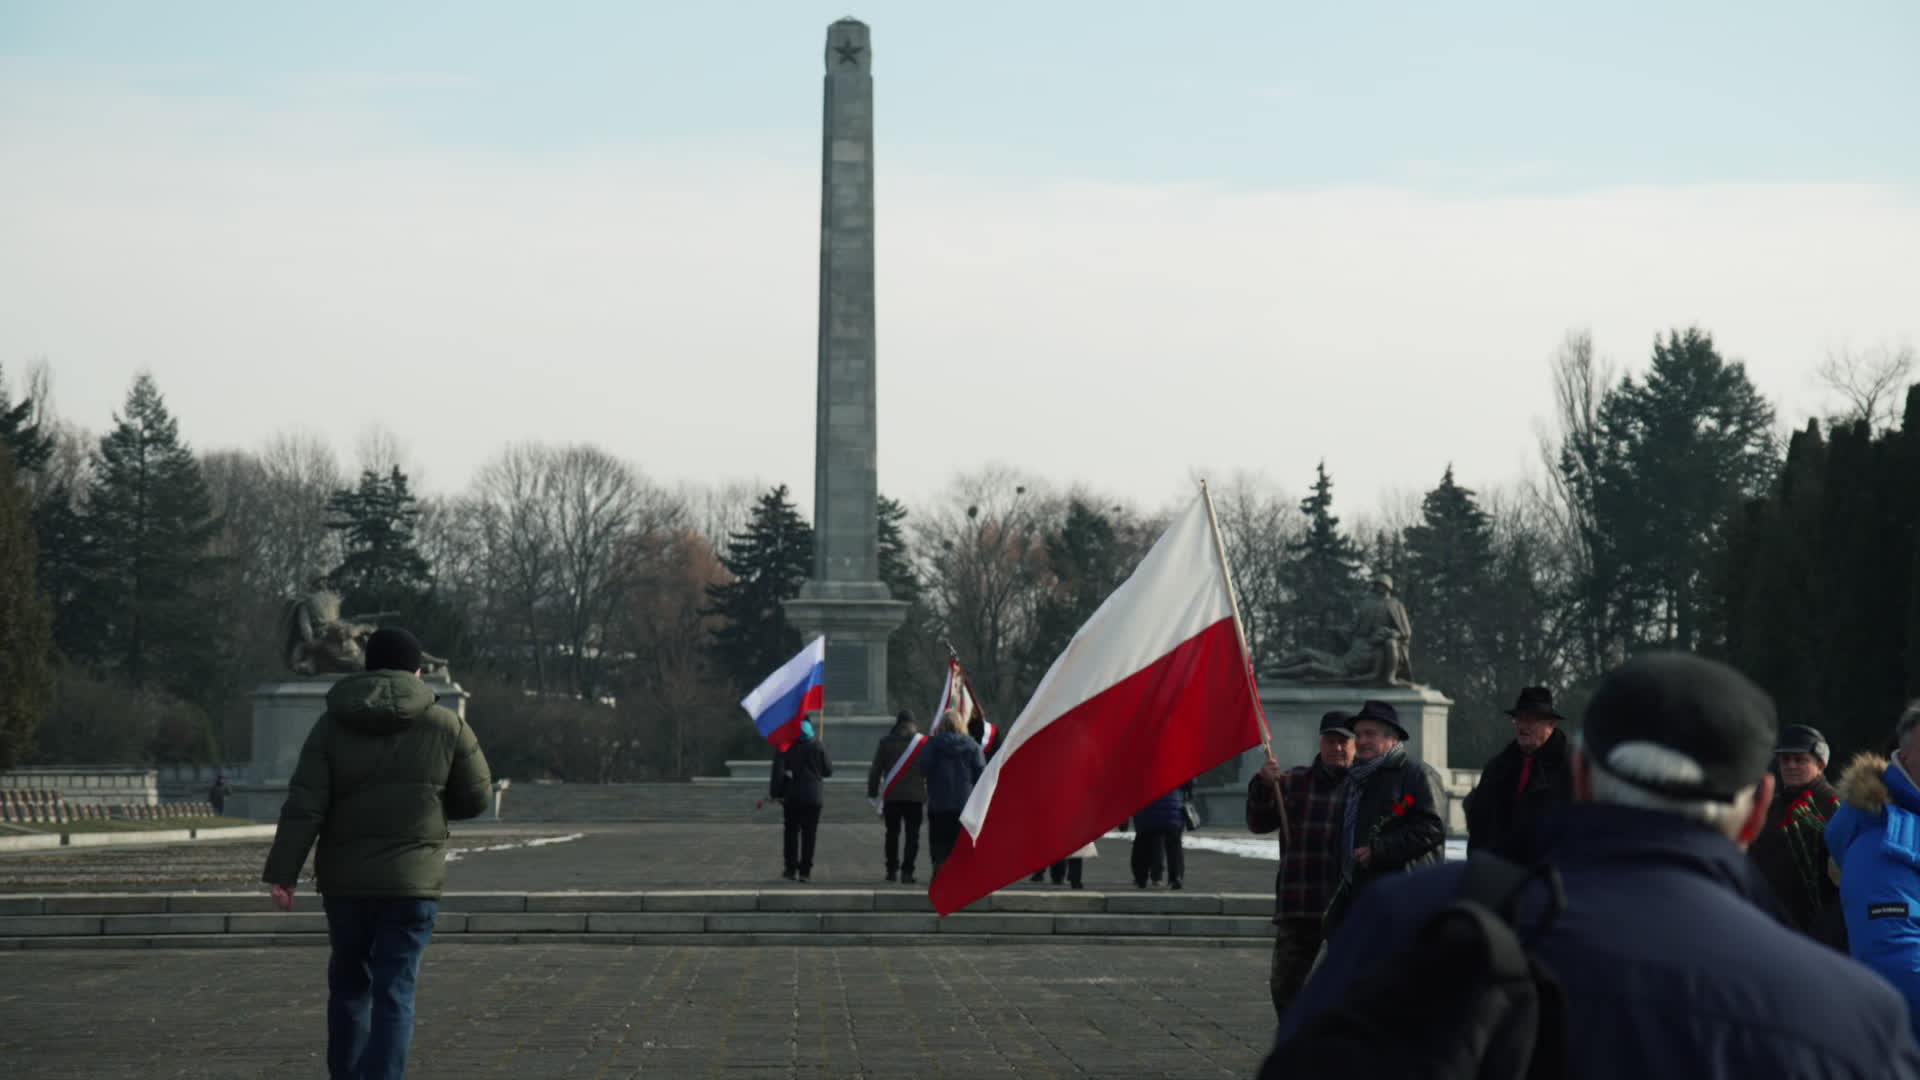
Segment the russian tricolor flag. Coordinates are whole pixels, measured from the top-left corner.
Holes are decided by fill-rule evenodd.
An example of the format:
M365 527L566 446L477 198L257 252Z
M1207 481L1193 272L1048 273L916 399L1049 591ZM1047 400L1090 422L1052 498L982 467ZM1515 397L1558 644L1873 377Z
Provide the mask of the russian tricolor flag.
M809 712L817 712L824 707L824 683L825 637L821 636L810 641L799 653L766 679L740 703L753 718L758 732L772 744L776 751L783 751L799 738L801 722Z

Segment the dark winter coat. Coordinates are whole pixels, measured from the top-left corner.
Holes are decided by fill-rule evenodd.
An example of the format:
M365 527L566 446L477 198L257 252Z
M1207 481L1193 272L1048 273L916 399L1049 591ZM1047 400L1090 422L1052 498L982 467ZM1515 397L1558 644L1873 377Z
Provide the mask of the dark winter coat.
M1838 808L1838 793L1822 776L1806 787L1780 789L1771 804L1764 828L1749 847L1749 854L1792 923L1798 928L1844 950L1844 934L1836 941L1823 914L1838 904L1839 891L1827 871L1829 854L1824 834L1825 824ZM1804 797L1818 826L1794 825L1792 809Z
M1446 828L1439 812L1438 795L1443 789L1436 772L1398 746L1388 752L1385 762L1366 779L1358 795L1359 806L1351 848L1340 852L1343 863L1350 863L1352 849L1369 845L1369 837L1377 822L1382 829L1371 845L1371 857L1367 866L1349 865L1352 884L1349 901L1374 881L1436 863L1442 859ZM1337 911L1330 919L1329 931L1340 921ZM1343 827L1343 819L1335 822L1336 831ZM1347 798L1355 797L1349 785ZM1396 806L1404 807L1400 813L1393 812Z
M270 884L293 886L310 849L317 845L315 868L318 891L331 897L438 898L443 888L448 820L477 817L487 806L491 788L490 770L472 731L458 715L436 704L433 691L413 673L382 670L343 677L326 694L327 711L313 726L300 753L262 878Z
M975 784L985 769L985 757L978 743L971 737L951 731L943 731L933 736L919 758L919 768L926 780L927 796L926 810L930 813L957 813L964 809Z
M912 743L914 733L909 725L898 724L879 741L869 772L868 783L868 797L874 799L882 798L881 786L887 773ZM918 768L910 767L902 771L885 797L889 801L924 803L927 797L927 788L924 774Z
M1527 755L1512 741L1486 764L1479 782L1463 803L1469 836L1469 851L1486 850L1508 857L1545 810L1571 801L1572 789L1569 739L1557 728L1534 755L1524 791L1518 790Z
M1873 974L1784 925L1751 861L1720 832L1665 813L1581 802L1549 811L1515 854L1554 865L1562 875L1568 907L1534 945L1565 989L1569 1080L1619 1080L1623 1078L1901 1080L1920 1078L1920 1060L1899 995ZM1279 1056L1294 1031L1333 1002L1357 978L1395 962L1422 923L1458 896L1464 864L1454 863L1377 884L1357 900L1345 928L1331 941L1325 961L1281 1020ZM1521 913L1523 923L1535 915L1545 888L1535 884ZM1383 1021L1381 1037L1391 1037L1396 1026Z
M1147 830L1154 829L1176 831L1184 831L1186 827L1185 807L1191 787L1190 782L1174 789L1143 808L1133 816L1135 830Z
M1826 841L1841 871L1840 893L1851 955L1885 979L1905 996L1916 1030L1920 1032L1920 788L1898 763L1863 753L1844 770L1838 789L1842 802L1827 826Z
M824 746L815 738L803 737L775 756L771 771L769 791L771 797L781 799L790 806L820 806L824 804L824 779L832 775L832 765Z

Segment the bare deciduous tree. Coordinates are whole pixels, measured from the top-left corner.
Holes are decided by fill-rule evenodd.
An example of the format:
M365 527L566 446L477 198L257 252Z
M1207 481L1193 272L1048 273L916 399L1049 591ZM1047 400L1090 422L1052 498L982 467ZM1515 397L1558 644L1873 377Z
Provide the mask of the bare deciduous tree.
M1830 352L1815 373L1816 382L1840 397L1844 403L1843 410L1830 418L1832 423L1851 423L1865 421L1876 432L1890 429L1899 423L1905 388L1914 381L1917 357L1913 345L1904 344L1896 348L1882 346L1859 352L1849 349Z

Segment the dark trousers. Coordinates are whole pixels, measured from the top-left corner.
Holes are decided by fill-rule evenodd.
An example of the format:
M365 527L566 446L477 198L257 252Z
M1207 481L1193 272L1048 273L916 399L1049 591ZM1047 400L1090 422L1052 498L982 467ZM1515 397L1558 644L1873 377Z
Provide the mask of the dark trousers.
M416 982L425 950L431 937L439 901L427 899L324 897L331 952L328 968L328 1071L333 1080L384 1080L403 1077L414 1026Z
M911 876L919 849L919 833L922 822L923 804L918 802L889 800L882 805L885 830L884 850L886 871L890 876L898 871ZM905 843L904 857L899 849L903 826Z
M1070 858L1053 863L1049 868L1049 874L1053 884L1058 885L1064 882L1073 887L1080 887L1083 882L1083 858Z
M1276 923L1276 935L1270 974L1270 994L1277 1016L1282 1015L1299 994L1310 973L1323 939L1320 917L1282 919Z
M1184 875L1184 858L1181 843L1182 829L1153 828L1143 829L1136 828L1131 852L1131 867L1136 884L1144 886L1159 854L1164 856L1168 884L1182 882Z
M805 876L810 875L813 864L818 826L822 810L822 805L798 805L788 802L783 804L783 853L785 870Z
M956 844L960 829L960 811L929 811L927 815L930 856L936 869L944 862Z

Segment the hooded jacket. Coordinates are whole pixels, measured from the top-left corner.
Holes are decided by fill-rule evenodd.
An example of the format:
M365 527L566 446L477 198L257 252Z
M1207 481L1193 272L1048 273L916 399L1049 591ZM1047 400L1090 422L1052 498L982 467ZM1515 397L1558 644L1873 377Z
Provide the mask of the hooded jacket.
M1514 854L1527 863L1551 863L1563 877L1567 908L1529 945L1564 987L1568 1080L1616 1080L1639 1077L1696 1080L1913 1080L1920 1075L1920 1059L1898 995L1873 974L1782 924L1767 886L1742 851L1716 830L1668 814L1607 804L1578 803L1549 810ZM1325 961L1281 1020L1276 1062L1285 1063L1288 1040L1317 1014L1337 1004L1356 980L1397 963L1421 926L1458 896L1465 864L1457 862L1376 883L1356 900L1348 926L1330 941ZM1521 922L1535 918L1546 889L1536 881L1523 892ZM1382 1022L1381 1037L1392 1038L1397 1025Z
M1826 843L1841 872L1840 893L1851 955L1892 983L1904 996L1920 1030L1920 789L1898 762L1862 753L1845 770L1838 788L1842 802L1827 825Z
M411 672L380 670L341 678L326 694L327 712L314 724L302 748L262 877L269 884L293 886L310 849L315 849L315 874L318 890L328 896L391 898L438 898L444 885L448 820L474 818L486 808L491 788L490 769L472 731L458 715L436 704L433 691Z
M833 775L830 757L817 737L804 731L801 737L775 756L771 769L769 789L770 797L781 799L789 806L824 806L824 779Z
M977 781L985 769L985 757L978 743L969 736L946 730L934 735L919 757L919 767L926 779L928 813L957 813L963 810Z

